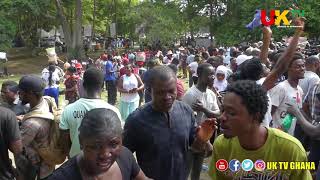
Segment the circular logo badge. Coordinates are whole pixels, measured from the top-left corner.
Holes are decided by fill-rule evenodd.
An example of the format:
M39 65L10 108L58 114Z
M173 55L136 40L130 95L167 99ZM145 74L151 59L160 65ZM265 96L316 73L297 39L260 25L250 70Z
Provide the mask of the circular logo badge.
M258 160L256 161L255 161L254 165L256 170L259 171L264 171L266 167L266 163L262 160Z
M246 159L243 161L242 162L241 166L244 171L251 171L253 168L253 163L250 159Z
M224 159L219 159L216 163L216 167L218 171L224 171L228 169L228 162Z
M229 169L233 172L238 172L236 171L240 170L241 165L240 161L236 159L232 159L229 163Z

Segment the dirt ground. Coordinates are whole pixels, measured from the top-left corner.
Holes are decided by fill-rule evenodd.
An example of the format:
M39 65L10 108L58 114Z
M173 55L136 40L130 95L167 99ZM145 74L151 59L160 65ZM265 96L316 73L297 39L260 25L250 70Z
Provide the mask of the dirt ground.
M4 82L2 81L11 80L16 81L18 82L21 76L28 74L40 74L43 68L47 66L47 57L45 56L37 56L33 57L24 55L25 52L16 52L13 57L8 59L10 60L7 63L8 71L10 75L9 77L1 77L0 80L0 85ZM201 175L200 180L210 180L209 176L207 171L202 171ZM188 83L187 79L184 80L184 85L186 91L188 88ZM205 158L204 164L209 165L210 159L211 158L207 158L206 160ZM107 93L104 91L102 95L103 99L107 99ZM59 102L62 102L63 102L64 99L64 95L59 96ZM13 159L13 156L11 152L9 157ZM61 89L64 89L63 85L61 85ZM119 94L117 99L121 99L120 98ZM60 103L59 104L63 106L64 104L65 103L60 104ZM118 104L115 105L118 106ZM23 50L26 51L28 50ZM92 55L95 56L97 55ZM61 165L57 166L58 167Z

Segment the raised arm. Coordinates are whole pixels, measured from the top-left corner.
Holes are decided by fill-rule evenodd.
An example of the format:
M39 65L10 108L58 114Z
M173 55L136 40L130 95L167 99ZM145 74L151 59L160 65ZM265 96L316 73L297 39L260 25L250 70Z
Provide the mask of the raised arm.
M296 26L300 26L298 27L297 27L294 35L291 42L286 50L282 55L277 62L275 66L268 76L267 75L266 79L262 85L267 91L274 87L277 80L287 69L293 57L296 50L296 49L300 35L303 33L304 24L304 20L303 18L299 18L294 21Z
M269 46L271 41L272 31L270 27L266 26L265 25L262 29L263 35L263 44L262 46L260 55L261 63L265 64L267 67L269 63L268 60L268 54Z

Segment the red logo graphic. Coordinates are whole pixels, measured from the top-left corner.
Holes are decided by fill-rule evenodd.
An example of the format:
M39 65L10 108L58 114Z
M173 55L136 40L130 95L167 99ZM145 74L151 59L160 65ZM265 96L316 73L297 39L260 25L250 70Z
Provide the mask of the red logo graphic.
M228 169L228 162L224 159L219 159L216 163L216 167L218 171L224 171Z

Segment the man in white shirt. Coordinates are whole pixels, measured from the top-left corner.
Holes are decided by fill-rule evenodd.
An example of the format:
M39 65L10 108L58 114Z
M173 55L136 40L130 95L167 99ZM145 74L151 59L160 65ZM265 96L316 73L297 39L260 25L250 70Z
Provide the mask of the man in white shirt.
M198 74L197 75L197 70L199 63L201 59L198 55L196 57L195 55L194 62L190 63L187 67L188 70L192 77L192 83L191 85L189 81L189 87L191 87L193 83L194 85L197 84Z
M318 77L317 72L319 72L320 65L320 61L318 57L316 56L311 56L306 59L305 64L306 69L304 74L304 78L299 81L299 85L302 89L304 93L303 99L304 101L304 98L310 90L310 89L314 87L320 80L319 75Z
M296 124L296 118L292 118L291 116L287 114L287 110L289 106L288 104L295 104L302 109L302 103L303 91L298 84L300 79L304 79L305 66L302 54L296 53L288 68L288 79L280 83L276 86L270 91L272 109L271 113L273 118L271 127L280 129L292 135L294 135L295 128Z
M214 70L213 66L207 63L202 63L204 64L200 64L197 70L198 80L197 84L191 87L186 93L182 99L182 101L188 104L194 111L196 115L196 123L201 124L205 119L219 116L220 112L217 102L217 98L214 92L209 89L208 86L212 86L213 81L214 77ZM196 152L191 149L190 148L188 156L188 172L192 174L190 174L191 180L199 180L201 170L204 157L205 157L205 152Z

